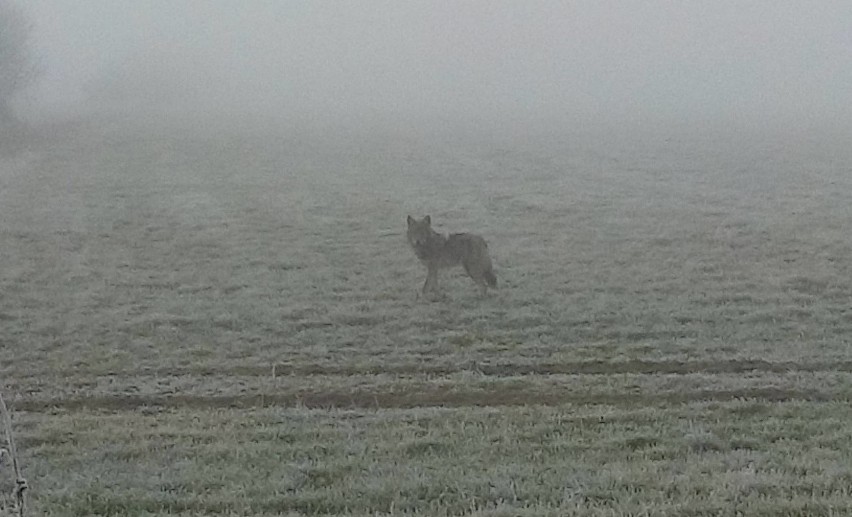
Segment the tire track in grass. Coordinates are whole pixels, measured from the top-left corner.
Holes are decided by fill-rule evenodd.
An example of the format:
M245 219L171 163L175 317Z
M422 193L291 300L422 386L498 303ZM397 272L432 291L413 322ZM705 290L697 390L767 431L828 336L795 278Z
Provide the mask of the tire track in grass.
M350 391L303 391L292 393L208 396L162 395L158 396L108 396L72 397L53 399L20 399L8 405L15 411L46 412L57 410L86 410L131 411L147 408L180 409L209 409L230 408L247 409L265 407L347 408L404 409L423 407L472 407L587 405L606 405L624 407L653 406L668 406L703 401L761 400L770 403L793 401L836 402L849 402L852 397L849 393L827 393L816 390L791 390L775 388L763 388L732 390L705 390L688 392L585 394L534 391L504 387L493 389L469 391L440 386L432 388L407 391L386 392Z
M715 374L731 374L753 372L782 373L789 372L852 372L852 361L800 363L791 361L775 362L754 359L732 360L721 361L656 361L640 360L618 361L594 361L516 364L511 363L493 364L470 362L433 365L418 363L362 365L319 365L303 364L295 365L283 363L261 366L250 365L215 367L160 368L125 370L72 369L44 372L27 372L13 376L20 379L54 377L92 377L114 375L170 377L177 376L215 376L230 375L247 377L324 375L335 376L394 374L448 375L465 372L474 372L481 375L498 377L524 375L606 375L629 374L660 375L685 375L698 373Z

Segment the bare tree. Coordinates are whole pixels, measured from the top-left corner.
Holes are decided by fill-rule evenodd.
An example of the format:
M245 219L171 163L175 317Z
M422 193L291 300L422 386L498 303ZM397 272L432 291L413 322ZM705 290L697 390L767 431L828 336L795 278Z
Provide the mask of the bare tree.
M37 72L31 44L33 29L33 24L19 5L12 0L0 0L0 129L12 127L17 125L11 106L12 98L35 80Z

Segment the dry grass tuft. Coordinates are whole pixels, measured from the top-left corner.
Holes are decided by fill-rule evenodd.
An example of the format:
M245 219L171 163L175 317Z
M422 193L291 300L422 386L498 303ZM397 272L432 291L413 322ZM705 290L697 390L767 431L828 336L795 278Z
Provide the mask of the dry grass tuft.
M26 479L22 476L12 429L10 414L3 398L2 393L0 393L0 408L4 424L7 449L0 449L0 465L2 461L8 455L11 459L15 477L15 483L11 495L11 499L5 502L0 506L0 510L13 515L17 514L20 517L24 517L26 510L26 493L28 486Z

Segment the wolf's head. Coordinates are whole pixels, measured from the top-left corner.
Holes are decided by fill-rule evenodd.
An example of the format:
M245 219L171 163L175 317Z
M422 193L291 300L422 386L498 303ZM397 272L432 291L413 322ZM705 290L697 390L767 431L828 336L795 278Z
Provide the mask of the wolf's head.
M431 226L431 219L429 215L427 215L421 220L414 219L409 215L407 218L407 222L408 226L407 235L408 240L411 245L416 251L424 249L427 245L433 233Z

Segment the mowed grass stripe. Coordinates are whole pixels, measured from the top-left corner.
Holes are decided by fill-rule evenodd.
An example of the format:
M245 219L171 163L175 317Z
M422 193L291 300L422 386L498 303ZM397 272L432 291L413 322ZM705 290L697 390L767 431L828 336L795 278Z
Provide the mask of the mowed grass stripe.
M590 405L607 405L629 407L669 405L703 401L760 400L770 402L800 401L845 402L852 398L848 393L833 393L803 389L760 388L731 390L703 390L687 392L582 394L531 391L509 387L470 391L441 386L423 390L390 392L335 391L307 391L296 393L277 393L242 395L202 396L173 395L107 396L86 396L36 400L20 399L10 404L15 411L44 412L56 409L125 411L149 407L176 408L238 408L242 409L278 406L288 407L299 406L310 408L362 408L403 409L423 407L467 407Z
M345 376L390 374L401 375L418 374L439 376L467 372L496 377L527 375L618 375L622 374L667 375L687 375L699 373L714 374L731 374L753 372L781 373L790 372L852 372L852 362L822 362L802 363L790 361L775 362L752 359L732 359L721 361L654 361L648 360L606 361L512 364L485 364L474 362L443 364L404 363L400 364L309 364L241 365L216 367L158 368L125 371L90 369L66 369L47 372L27 372L9 377L19 379L53 377L93 377L105 375L121 375L166 377L187 376L216 376L229 375L245 377L261 377L295 375Z

